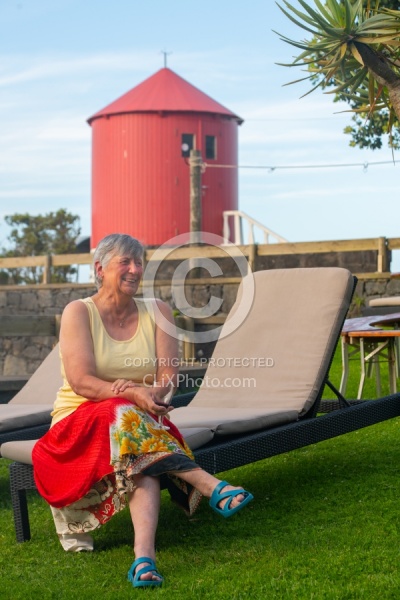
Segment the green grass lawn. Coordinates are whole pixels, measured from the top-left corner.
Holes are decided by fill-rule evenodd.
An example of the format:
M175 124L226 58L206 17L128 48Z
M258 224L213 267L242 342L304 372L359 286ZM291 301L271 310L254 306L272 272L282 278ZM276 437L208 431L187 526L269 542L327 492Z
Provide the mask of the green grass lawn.
M16 544L8 486L7 460L0 461L0 539L1 599L82 599L98 597L104 599L126 599L148 594L173 600L202 599L284 599L375 600L400 599L399 545L399 503L400 491L399 464L400 458L399 423L396 419L328 441L246 466L223 474L232 484L242 484L255 495L254 503L233 518L225 520L214 513L204 500L196 515L190 520L170 502L167 493L163 492L157 543L157 564L165 579L164 587L150 591L134 590L126 580L126 573L132 561L132 530L128 512L121 513L94 534L96 551L91 554L69 554L64 552L56 538L50 511L42 499L32 492L29 496L32 541ZM332 378L337 386L340 378L340 357L336 356L332 369ZM354 371L348 392L357 389L357 377ZM373 382L369 380L366 392L375 395Z

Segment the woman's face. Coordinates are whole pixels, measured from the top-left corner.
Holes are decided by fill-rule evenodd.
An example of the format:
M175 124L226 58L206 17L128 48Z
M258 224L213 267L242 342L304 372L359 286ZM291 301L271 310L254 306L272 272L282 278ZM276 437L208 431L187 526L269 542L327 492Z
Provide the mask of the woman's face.
M113 256L105 267L99 266L98 274L102 277L103 286L111 290L120 291L132 297L137 292L143 273L143 263L141 257L123 256Z

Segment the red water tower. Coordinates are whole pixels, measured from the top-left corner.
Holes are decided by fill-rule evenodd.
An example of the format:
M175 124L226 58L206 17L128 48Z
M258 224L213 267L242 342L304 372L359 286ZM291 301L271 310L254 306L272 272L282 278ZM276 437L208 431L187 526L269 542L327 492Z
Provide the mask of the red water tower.
M191 149L199 150L206 167L202 177L202 231L222 235L223 211L238 209L238 174L236 168L215 168L211 165L238 165L238 126L243 122L239 117L170 70L165 67L87 120L92 128L92 222L91 247L95 248L100 238L115 232L132 234L146 245L159 245L176 236L190 231L190 182L189 157Z

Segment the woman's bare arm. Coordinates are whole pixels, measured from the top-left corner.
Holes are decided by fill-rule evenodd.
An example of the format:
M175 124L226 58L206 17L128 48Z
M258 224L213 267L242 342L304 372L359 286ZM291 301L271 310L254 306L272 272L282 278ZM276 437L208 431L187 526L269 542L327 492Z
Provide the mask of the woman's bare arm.
M144 388L128 381L124 384L119 379L117 384L97 378L92 337L90 331L89 315L86 306L80 301L73 301L65 308L62 316L60 334L60 346L66 377L73 391L77 394L90 400L99 401L116 396L134 402L143 409L156 414L165 414L165 408L159 406L156 402L157 398L152 388Z
M156 300L161 315L156 315L156 351L157 365L156 382L164 386L172 385L176 390L179 369L178 360L178 345L174 319L171 308L165 303L160 300ZM175 335L170 335L171 328L175 333ZM166 322L168 325L168 330L167 332Z

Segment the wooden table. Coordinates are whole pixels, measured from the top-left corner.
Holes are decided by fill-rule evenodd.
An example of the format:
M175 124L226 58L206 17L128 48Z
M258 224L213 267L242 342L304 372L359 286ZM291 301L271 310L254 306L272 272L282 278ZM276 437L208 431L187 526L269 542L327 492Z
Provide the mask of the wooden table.
M385 358L388 364L390 393L397 393L397 376L399 369L399 357L398 344L400 337L400 312L378 316L371 316L349 319L345 321L341 334L342 350L342 375L340 387L340 392L345 396L349 371L349 358L358 354L360 359L361 375L358 389L357 398L361 399L367 373L374 367L376 380L377 396L381 397L380 364L380 359Z

